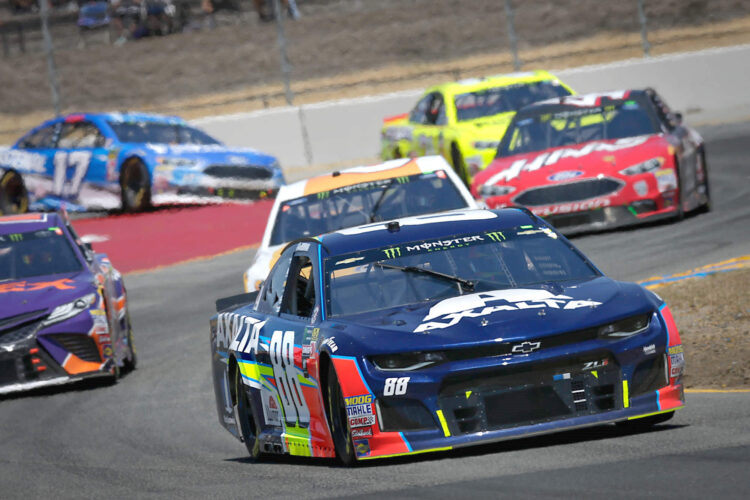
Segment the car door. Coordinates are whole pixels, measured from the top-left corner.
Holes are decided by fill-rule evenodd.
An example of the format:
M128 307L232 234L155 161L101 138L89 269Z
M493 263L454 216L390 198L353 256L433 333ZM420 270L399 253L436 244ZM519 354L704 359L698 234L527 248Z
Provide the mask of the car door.
M108 153L105 147L105 138L98 126L90 121L78 116L67 117L62 126L57 144L57 149L53 158L53 193L66 199L79 200L81 189L89 185L101 187L107 182L107 167Z
M414 132L413 136L414 146L414 150L418 156L439 154L441 149L440 144L443 132L443 128L446 123L446 109L443 94L436 91L428 94L419 102L410 116L410 122L414 122Z
M310 409L307 398L313 397L314 391L304 390L302 382L308 377L305 364L308 353L303 353L301 346L311 325L318 324L321 313L319 296L320 290L316 271L317 265L312 253L317 248L312 242L300 242L284 251L261 289L258 309L268 314L268 318L261 328L260 336L268 339L268 354L273 373L273 377L283 411L279 418L283 418L286 427L308 428L310 421ZM266 403L273 394L260 394L267 423L274 424L273 418L268 418L271 412Z
M30 154L23 157L32 163L24 163L17 168L24 174L27 187L30 192L34 192L39 196L45 196L52 191L52 179L54 171L54 165L53 160L56 150L57 139L62 125L61 121L56 121L29 133L18 141L14 148Z

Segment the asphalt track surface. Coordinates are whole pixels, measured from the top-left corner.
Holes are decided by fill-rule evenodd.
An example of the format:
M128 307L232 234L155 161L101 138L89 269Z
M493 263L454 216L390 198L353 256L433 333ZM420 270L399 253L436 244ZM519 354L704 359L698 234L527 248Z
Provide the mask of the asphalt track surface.
M648 432L626 434L611 425L419 456L370 462L354 469L341 468L334 461L288 458L261 463L249 462L244 447L221 428L216 415L209 369L208 317L213 313L213 299L241 292L241 274L253 252L245 251L126 277L139 357L139 368L113 386L89 384L36 392L0 400L0 497L113 498L153 497L164 498L305 498L350 497L426 498L459 497L554 498L587 497L745 498L750 487L750 393L689 393L687 406L671 421ZM681 222L582 237L574 240L605 272L616 278L633 280L680 271L750 253L750 169L745 152L750 140L750 124L736 124L706 129L714 209Z

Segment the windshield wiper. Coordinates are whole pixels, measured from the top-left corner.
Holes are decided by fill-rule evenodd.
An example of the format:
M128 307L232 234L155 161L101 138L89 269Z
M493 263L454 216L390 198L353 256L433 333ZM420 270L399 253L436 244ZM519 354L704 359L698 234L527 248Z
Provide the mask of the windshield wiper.
M389 191L396 181L396 178L392 178L388 184L384 187L379 196L370 213L369 218L370 222L375 222L375 218L380 206L384 199L387 192Z
M459 290L463 295L464 288L468 291L473 291L475 286L474 282L456 276L416 266L400 266L384 263L379 261L372 264L382 268L400 270L404 272L409 272L425 274L457 283L459 286Z

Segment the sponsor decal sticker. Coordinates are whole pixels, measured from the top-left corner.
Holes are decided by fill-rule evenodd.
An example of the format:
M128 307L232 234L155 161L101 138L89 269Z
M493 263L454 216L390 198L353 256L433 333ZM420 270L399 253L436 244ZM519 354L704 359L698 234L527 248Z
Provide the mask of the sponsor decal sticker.
M349 418L349 422L350 428L364 427L371 426L375 424L375 419L374 414L370 416L365 416L353 417Z
M650 355L655 354L656 350L655 344L649 344L651 345L643 346L643 353L646 355Z
M370 455L370 449L369 440L366 439L357 441L354 445L356 456L358 457L362 457Z
M351 435L352 439L356 440L357 439L361 439L373 436L373 432L371 426L366 428L356 428L351 430Z
M446 299L434 305L423 319L421 324L413 331L417 333L435 329L442 329L456 325L464 318L477 318L503 311L517 311L527 309L549 309L572 310L584 307L597 307L602 303L588 299L576 299L570 296L553 294L545 290L529 289L506 289L459 296Z
M65 278L60 280L41 282L32 282L22 281L0 284L0 293L15 292L37 291L49 288L54 288L58 290L69 290L75 288L73 280Z
M373 397L369 393L364 395L353 396L344 398L347 412L347 417L349 418L351 427L360 427L364 425L358 418L362 418L369 419L370 417L374 420Z
M272 393L265 389L261 388L260 394L261 396L263 413L265 422L269 425L282 426L280 410L276 399Z
M571 170L569 171L563 171L550 175L547 179L552 182L558 182L572 179L583 175L582 171Z
M637 181L633 186L636 193L640 196L645 196L648 192L648 185L645 181L641 180L642 181Z
M666 169L659 170L654 173L657 183L658 190L662 192L675 189L677 188L677 180L674 169L670 168Z
M327 345L330 349L332 353L335 353L338 349L338 348L335 342L335 337L330 337L322 342L322 345Z

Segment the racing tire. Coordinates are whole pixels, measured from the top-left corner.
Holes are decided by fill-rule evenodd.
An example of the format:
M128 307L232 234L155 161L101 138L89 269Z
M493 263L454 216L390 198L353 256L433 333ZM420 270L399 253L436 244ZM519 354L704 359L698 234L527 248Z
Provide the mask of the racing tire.
M454 170L464 183L468 187L470 187L470 181L464 161L463 157L460 152L456 144L455 143L451 145L451 159Z
M240 369L236 368L235 393L237 409L236 413L238 429L248 452L250 456L253 460L259 460L263 458L264 454L261 450L259 435L260 431L253 413L253 408L241 379Z
M677 196L677 212L675 216L675 221L682 221L685 217L683 198L684 196L682 184L682 177L680 171L679 164L677 159L675 156L675 168L677 179L677 187L678 191Z
M625 430L640 431L649 429L655 425L671 420L675 416L675 411L674 411L664 413L647 417L639 418L638 419L616 422L617 426Z
M705 197L705 201L703 205L699 208L699 213L705 213L711 211L711 205L710 188L708 167L705 156L705 151L701 149L699 155L703 171L703 185Z
M22 176L13 170L8 170L0 179L0 215L8 215L24 213L28 211L29 205L28 193Z
M330 363L328 369L326 403L326 412L337 458L346 466L350 466L355 464L356 460L353 443L349 429L346 409L341 389L333 363Z
M129 373L135 370L137 366L137 357L136 350L134 342L132 330L132 326L130 320L129 311L126 315L127 323L127 341L129 353L129 357L126 357L124 361L124 371Z
M151 183L149 173L143 161L138 158L129 158L123 165L121 169L120 179L121 195L121 207L124 212L140 212L148 209L151 205Z

